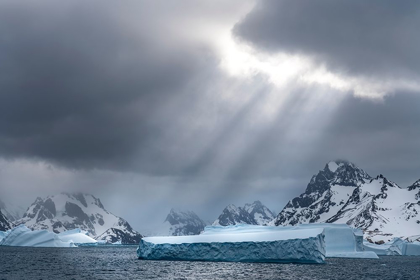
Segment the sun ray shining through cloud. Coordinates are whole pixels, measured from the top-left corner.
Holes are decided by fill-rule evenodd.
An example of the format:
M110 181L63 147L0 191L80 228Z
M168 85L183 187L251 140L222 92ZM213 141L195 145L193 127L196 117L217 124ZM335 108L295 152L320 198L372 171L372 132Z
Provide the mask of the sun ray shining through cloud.
M187 205L206 219L212 220L228 203L247 203L258 198L277 211L306 186L313 173L331 159L345 158L377 173L387 173L403 185L418 179L420 126L420 42L418 34L420 4L410 1L401 6L387 0L380 4L383 9L373 9L380 2L352 1L219 0L209 1L128 1L124 3L106 0L60 2L51 0L23 1L4 0L0 5L0 198L16 202L26 208L38 197L64 191L85 191L98 196L109 205L108 209L128 219L133 226L140 229L162 221L171 207Z

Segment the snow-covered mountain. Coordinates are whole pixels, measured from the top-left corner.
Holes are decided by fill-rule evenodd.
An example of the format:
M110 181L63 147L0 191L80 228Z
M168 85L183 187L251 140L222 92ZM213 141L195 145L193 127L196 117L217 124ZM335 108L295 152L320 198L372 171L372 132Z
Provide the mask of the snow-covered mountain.
M352 163L344 161L332 161L327 163L324 169L312 177L304 193L288 202L282 211L278 215L274 221L274 225L293 225L306 223L325 222L331 217L337 213L346 202L356 187L370 181L371 177L364 171L356 166Z
M352 163L344 161L331 161L317 175L313 176L304 193L288 202L272 223L276 225L292 225L310 223L345 223L364 230L365 236L373 241L388 240L397 237L412 239L413 236L420 235L420 180L404 190L381 175L373 179L364 171Z
M1 208L0 210L0 231L6 231L10 229L12 228L10 227L12 227L10 222L6 216L6 215L3 214Z
M420 235L420 204L419 195L420 187L414 185L409 188L404 189L380 175L368 183L356 188L346 203L334 216L327 220L328 223L346 223L354 227L365 229L365 236L373 241L387 240L391 237L399 237L408 238L414 236Z
M240 224L262 225L266 225L275 218L274 213L265 206L259 201L255 201L255 202L251 204L247 204L243 207L237 207L232 204L228 205L223 211L221 215L214 221L213 225L219 225L224 226Z
M61 194L53 195L43 199L38 197L34 203L27 210L22 219L18 220L15 224L24 224L29 228L38 230L43 229L52 231L58 233L77 228L87 231L90 236L98 240L106 240L111 242L120 241L123 243L138 243L142 236L137 232L132 229L128 222L121 218L112 214L105 209L100 200L92 195L79 193L74 194L62 193Z
M24 212L25 214L25 209L19 206L13 205L10 203L4 202L0 200L0 208L3 213L8 219L11 222L13 222L23 217Z
M184 211L173 209L171 209L164 222L164 227L166 228L169 235L179 236L182 235L196 235L201 233L206 225L206 223L201 219L192 211Z

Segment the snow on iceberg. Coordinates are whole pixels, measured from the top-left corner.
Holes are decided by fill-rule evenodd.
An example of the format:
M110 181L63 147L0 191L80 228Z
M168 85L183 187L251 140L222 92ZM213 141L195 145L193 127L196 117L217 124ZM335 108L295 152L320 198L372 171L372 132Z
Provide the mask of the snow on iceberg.
M97 246L98 244L97 240L94 239L88 236L86 231L82 231L81 229L77 228L76 229L65 231L58 234L59 239L65 242L72 242L77 246Z
M309 224L299 225L298 228L315 228L320 227L324 229L326 249L326 257L351 258L371 258L376 259L379 257L373 252L369 251L365 251L363 245L363 233L360 229L356 229L352 228L346 224L337 224L321 223L319 224Z
M5 232L0 232L0 246L14 246L37 247L66 247L89 246L96 246L98 241L86 235L86 233L79 229L75 229L67 231L57 234L44 230L35 230L33 231L24 225L19 226Z
M412 243L403 240L399 238L395 238L389 242L382 244L377 244L371 243L365 240L363 244L366 251L370 251L374 252L378 255L386 255L409 256L420 256L420 244Z
M3 238L0 242L0 246L15 246L38 247L76 247L72 242L67 242L63 241L59 238L57 234L44 230L40 230L32 231L24 225L19 226L14 228L7 231L6 232Z
M303 230L319 228L324 229L326 257L353 258L379 258L373 251L365 251L363 245L363 232L359 229L354 229L345 224L328 224L318 223L316 224L302 224L298 226L271 226L241 225L229 226L225 227L219 226L207 226L201 235L230 234L257 233L270 231L274 232L296 230Z
M263 230L238 234L229 231L223 232L219 229L218 232L206 232L200 235L190 236L144 237L140 242L137 252L139 259L158 260L177 260L200 261L218 261L241 262L282 262L305 263L324 263L325 259L325 254L324 231L321 227L308 229L281 230L282 231Z
M2 231L0 231L0 243L1 241L4 237L6 234L6 232Z

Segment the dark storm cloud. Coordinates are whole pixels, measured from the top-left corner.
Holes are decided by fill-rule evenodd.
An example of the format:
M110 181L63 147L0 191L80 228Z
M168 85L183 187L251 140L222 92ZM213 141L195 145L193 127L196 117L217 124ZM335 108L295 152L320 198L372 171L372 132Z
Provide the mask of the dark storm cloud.
M339 107L332 123L323 136L325 140L320 147L320 150L328 150L330 155L334 155L354 161L367 171L372 177L381 174L396 182L402 187L406 187L420 178L420 151L419 147L420 135L420 96L416 93L399 92L401 93L386 97L383 103L377 104L368 101L355 98L347 97Z
M420 38L417 33L420 25L420 2L413 0L405 1L379 0L375 1L351 0L317 0L313 1L291 0L265 0L258 2L253 11L246 16L244 20L237 24L234 31L240 38L263 50L270 52L275 52L279 51L310 56L320 63L324 63L330 68L336 71L357 76L418 79L420 71Z
M197 10L197 1L127 1L125 6L115 1L72 1L68 3L53 1L1 1L0 9L0 192L20 198L26 208L38 194L43 196L62 191L80 191L93 193L101 198L110 210L126 218L138 228L147 222L161 222L172 206L183 206L198 212L205 219L214 220L228 203L240 204L259 199L278 212L287 201L304 190L311 177L330 160L339 158L351 160L373 176L382 173L404 187L419 178L420 98L418 94L400 92L379 102L365 101L320 85L293 81L279 89L263 73L250 77L231 77L221 70L215 40L213 26L223 25L219 17L229 15L221 2L210 1ZM310 55L341 71L348 71L355 75L387 76L391 73L403 77L413 75L419 71L418 38L413 32L418 13L413 2L377 4L353 1L298 1L262 1L233 31L242 38L267 51L283 51ZM210 27L195 27L215 5L220 8L212 12ZM234 20L225 26L230 29Z
M206 67L211 70L214 65L211 56L205 50L187 49L187 45L176 40L166 41L168 37L175 36L166 29L161 29L146 5L140 6L130 3L135 12L123 13L120 6L110 1L74 1L66 4L53 1L42 1L35 3L28 1L4 1L0 9L0 151L2 156L9 157L41 158L67 166L79 168L129 168L133 166L134 155L149 156L149 150L153 149L155 158L162 156L155 147L165 129L175 125L178 112L164 111L162 104L176 100L180 107L184 108L194 102L186 92L185 85L196 77L197 72L207 75ZM128 24L123 16L135 18L135 22ZM172 144L167 140L166 145Z

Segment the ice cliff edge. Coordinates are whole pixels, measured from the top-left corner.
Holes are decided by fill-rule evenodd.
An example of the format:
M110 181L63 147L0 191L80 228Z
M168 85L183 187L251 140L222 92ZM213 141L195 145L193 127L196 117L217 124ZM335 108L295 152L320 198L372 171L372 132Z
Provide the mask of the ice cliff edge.
M243 262L262 262L305 263L324 263L326 254L325 250L324 231L322 228L312 228L308 229L299 229L276 231L252 232L237 234L227 233L210 233L193 236L146 237L141 240L137 252L139 259L158 260L212 261Z

